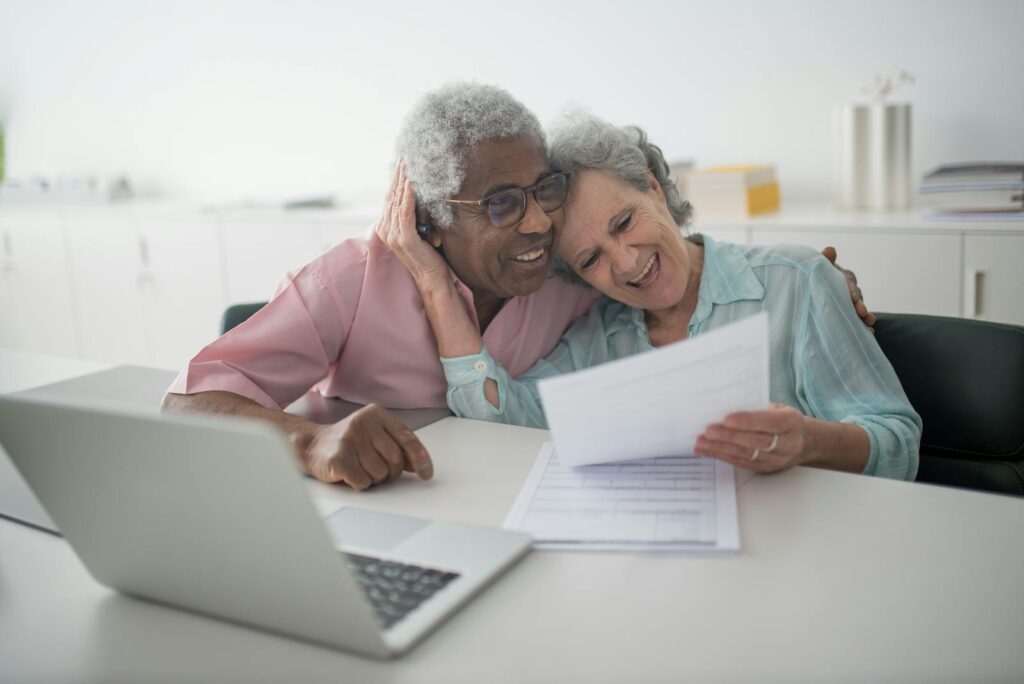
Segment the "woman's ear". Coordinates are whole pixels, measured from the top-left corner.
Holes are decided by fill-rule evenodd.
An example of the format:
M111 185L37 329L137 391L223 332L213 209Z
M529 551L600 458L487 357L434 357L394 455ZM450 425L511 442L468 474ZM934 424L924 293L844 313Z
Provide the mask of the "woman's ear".
M650 188L660 199L665 200L664 191L653 172L649 170L646 173L648 183Z

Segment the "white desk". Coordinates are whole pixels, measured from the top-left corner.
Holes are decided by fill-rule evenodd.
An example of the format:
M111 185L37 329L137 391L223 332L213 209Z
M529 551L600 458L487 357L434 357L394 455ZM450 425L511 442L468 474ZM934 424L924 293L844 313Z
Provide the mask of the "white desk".
M553 552L534 552L400 661L381 663L122 597L93 582L62 539L0 519L0 681L92 682L211 681L455 682L536 681L1019 681L1024 678L1024 650L1018 646L1024 621L1024 598L1016 589L1024 562L1024 500L805 469L751 479L738 492L743 550L736 556L706 557ZM384 510L499 525L547 434L541 431L450 418L417 431L436 462L436 479L426 484L409 477L362 495L310 481L312 494Z

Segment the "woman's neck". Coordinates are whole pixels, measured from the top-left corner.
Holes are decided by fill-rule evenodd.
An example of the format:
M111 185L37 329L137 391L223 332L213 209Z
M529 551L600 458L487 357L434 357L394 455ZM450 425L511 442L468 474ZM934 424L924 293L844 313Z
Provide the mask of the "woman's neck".
M645 318L652 346L657 347L684 339L688 336L688 326L698 302L700 281L703 268L704 247L684 239L685 252L688 259L688 271L685 289L677 303L665 309L645 311Z

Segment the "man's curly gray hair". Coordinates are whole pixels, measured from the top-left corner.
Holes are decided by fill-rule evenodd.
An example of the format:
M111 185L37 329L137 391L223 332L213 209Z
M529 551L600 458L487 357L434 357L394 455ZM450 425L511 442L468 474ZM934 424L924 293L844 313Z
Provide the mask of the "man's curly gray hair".
M676 183L670 176L670 169L660 148L649 141L645 132L637 126L617 127L590 114L576 113L567 117L553 129L549 149L552 165L558 170L574 174L586 170L603 170L642 190L649 189L648 172L652 173L664 193L670 214L678 226L684 227L689 223L692 213L691 205L681 198ZM571 268L556 256L553 262L553 270L572 282L583 283Z
M451 206L441 201L456 196L465 179L467 150L481 141L515 138L527 134L536 135L541 146L545 143L544 134L537 117L505 90L494 86L465 82L457 82L445 85L424 95L406 119L397 141L397 152L405 162L418 204L428 211L436 227L447 230L455 218Z

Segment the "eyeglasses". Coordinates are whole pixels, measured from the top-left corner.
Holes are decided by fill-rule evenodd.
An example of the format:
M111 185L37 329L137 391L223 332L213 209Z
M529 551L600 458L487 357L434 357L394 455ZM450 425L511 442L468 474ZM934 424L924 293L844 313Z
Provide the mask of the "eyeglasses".
M500 191L480 200L442 200L447 203L478 206L486 208L489 219L495 227L503 228L515 225L524 217L527 205L527 195L532 194L539 207L546 213L554 211L563 205L567 196L569 173L555 173L545 177L533 186L522 188L514 188Z

